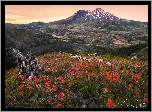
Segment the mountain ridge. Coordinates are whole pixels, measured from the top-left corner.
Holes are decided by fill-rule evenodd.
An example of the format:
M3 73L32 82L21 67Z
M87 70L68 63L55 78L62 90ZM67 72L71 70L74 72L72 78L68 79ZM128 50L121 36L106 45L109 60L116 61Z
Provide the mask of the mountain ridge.
M118 17L117 17L110 13L105 11L104 10L100 8L96 8L96 9L92 11L88 10L79 10L71 16L65 19L60 20L52 22L49 23L51 23L68 24L74 22L81 22L90 21L94 21L94 20L98 22L107 21L123 21L130 22L130 21L126 19L122 19Z

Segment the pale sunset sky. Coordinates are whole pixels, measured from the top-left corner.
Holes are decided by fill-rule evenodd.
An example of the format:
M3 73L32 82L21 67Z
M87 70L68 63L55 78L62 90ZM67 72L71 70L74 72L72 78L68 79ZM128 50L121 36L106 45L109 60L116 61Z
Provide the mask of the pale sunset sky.
M148 22L148 5L5 5L5 23L22 24L28 24L28 23L41 21L46 23L55 21L65 19L71 16L79 10L90 10L92 11L96 9L96 8L100 8L107 12L108 12L120 18L125 19L139 21L144 22Z

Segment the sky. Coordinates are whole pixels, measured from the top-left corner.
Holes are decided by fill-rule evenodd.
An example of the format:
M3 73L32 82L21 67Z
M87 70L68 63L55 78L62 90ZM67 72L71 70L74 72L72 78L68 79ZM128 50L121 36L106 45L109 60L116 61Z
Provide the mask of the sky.
M96 9L96 8L100 8L107 12L108 12L118 17L123 19L139 21L144 22L148 22L148 5L5 5L5 23L22 24L27 24L33 22L37 22L39 21L47 23L59 20L65 19L71 16L79 10L90 10L92 11Z

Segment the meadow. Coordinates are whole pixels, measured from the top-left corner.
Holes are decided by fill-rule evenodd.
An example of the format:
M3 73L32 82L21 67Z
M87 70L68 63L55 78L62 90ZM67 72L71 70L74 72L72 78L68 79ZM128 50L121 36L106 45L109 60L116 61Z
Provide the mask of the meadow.
M41 72L38 76L34 76L33 79L26 78L24 74L18 75L18 67L12 68L5 72L5 108L147 108L148 106L148 59L143 56L139 58L135 59L117 57L106 55L98 55L96 56L84 54L77 54L75 57L67 53L63 54L53 53L49 54L42 55L38 57L41 67Z

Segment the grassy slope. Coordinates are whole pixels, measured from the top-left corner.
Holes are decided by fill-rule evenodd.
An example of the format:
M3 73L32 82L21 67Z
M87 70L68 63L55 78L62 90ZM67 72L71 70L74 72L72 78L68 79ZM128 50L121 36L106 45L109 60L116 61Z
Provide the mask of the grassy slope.
M94 107L103 108L107 108L107 101L110 97L113 100L115 108L130 108L134 106L139 108L141 103L141 108L147 107L147 103L144 103L143 100L144 98L148 98L148 88L147 86L148 82L147 71L148 63L147 59L143 58L139 60L133 60L117 57L112 57L107 55L103 55L102 58L106 61L108 61L115 64L115 70L118 74L118 81L112 83L111 80L104 77L104 74L109 74L114 69L108 65L96 62L92 62L80 61L76 59L71 58L69 54L59 54L53 53L55 54L48 54L37 57L42 67L42 71L39 77L38 81L29 81L21 80L16 76L18 76L17 67L13 68L6 72L5 76L6 78L5 83L6 85L5 96L6 94L5 101L6 106L11 107L27 107L31 108L36 107L36 108L40 107L44 108L47 107L52 108L56 108L57 104L61 104L61 107L73 108L84 107L96 108ZM63 99L58 99L57 96L60 92L64 93ZM46 87L46 79L51 81L50 87ZM141 76L136 82L134 79L134 74ZM24 83L26 85L23 89L19 89L19 86ZM109 92L105 93L103 92L103 88L107 87ZM91 57L81 53L81 56L85 56L91 59ZM42 88L35 86L37 84L42 84ZM22 96L19 95L19 92L24 92L24 95ZM54 92L54 86L57 86L57 90ZM133 84L133 87L129 87L128 84ZM30 92L29 87L33 88ZM138 95L134 94L138 91ZM13 102L12 106L10 102ZM100 58L102 56L97 56ZM111 73L111 77L113 76ZM69 84L71 85L69 88Z

